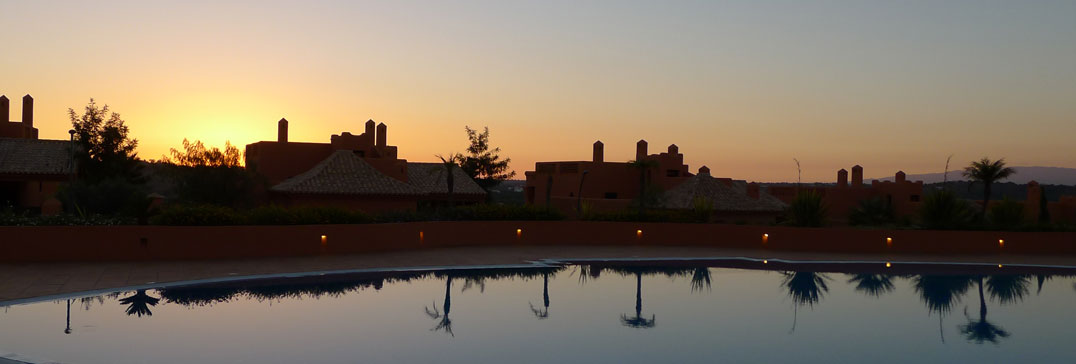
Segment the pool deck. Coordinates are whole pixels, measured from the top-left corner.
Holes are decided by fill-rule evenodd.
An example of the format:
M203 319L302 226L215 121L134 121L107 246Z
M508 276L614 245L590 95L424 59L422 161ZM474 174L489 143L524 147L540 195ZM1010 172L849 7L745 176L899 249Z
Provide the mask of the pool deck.
M1076 266L1076 255L959 255L839 254L696 247L652 246L507 246L503 247L462 247L366 254L313 256L288 258L261 258L253 259L145 262L37 263L0 264L0 307L9 301L135 286L217 278L304 272L362 269L523 264L542 259L631 258L681 258L740 257L805 261L826 260L916 262L949 262L1005 264L1030 264Z

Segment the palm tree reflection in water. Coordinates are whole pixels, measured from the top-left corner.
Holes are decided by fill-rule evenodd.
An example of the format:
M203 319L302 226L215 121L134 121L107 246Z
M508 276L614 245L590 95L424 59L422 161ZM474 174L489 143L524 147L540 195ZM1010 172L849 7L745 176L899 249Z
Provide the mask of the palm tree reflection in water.
M853 274L847 283L856 283L855 290L857 291L876 298L895 290L895 286L892 281L892 276L879 274Z
M532 303L530 306L531 310L535 316L539 319L544 319L549 317L549 308L550 304L549 293L549 273L545 272L543 275L543 298L544 308L535 308Z
M945 314L949 313L956 304L960 302L960 299L970 287L971 282L970 277L966 276L928 275L922 275L915 278L913 284L916 291L927 306L929 312L936 312L939 316L939 334L942 342L944 343L943 319Z
M1009 337L1011 334L1002 328L987 321L987 309L984 291L984 277L980 276L976 278L980 300L979 319L975 320L967 314L966 308L965 315L969 322L959 328L969 341L973 341L978 344L989 342L996 345L1000 339ZM1020 302L1029 291L1030 280L1028 276L1016 275L997 275L988 277L985 283L987 289L990 293L991 298L996 298L1001 305Z
M432 308L427 307L425 310L427 315L433 319L438 320L437 325L430 331L444 331L455 337L451 327L452 323L449 317L451 302L451 286L453 277L447 275L446 280L446 284L445 297L443 305L443 314L437 310L435 303Z
M814 304L819 302L828 291L828 287L826 281L830 279L823 274L814 272L782 272L784 278L781 285L786 288L790 297L792 298L794 312L793 323L789 333L794 333L798 317L798 307L804 305L813 307Z
M633 317L623 314L621 316L621 322L626 326L634 328L651 328L655 326L656 322L654 314L650 319L647 319L641 315L642 304L641 297L641 282L642 272L636 270L635 274L636 278L636 297L635 316Z
M128 305L126 311L127 315L137 315L138 317L147 316L152 316L151 306L155 306L160 300L160 298L156 298L148 295L144 289L142 290L137 290L134 295L120 299L119 303L123 305Z
M705 267L700 268L695 268L692 274L691 285L691 292L701 292L704 287L707 291L711 291L711 274L709 269Z

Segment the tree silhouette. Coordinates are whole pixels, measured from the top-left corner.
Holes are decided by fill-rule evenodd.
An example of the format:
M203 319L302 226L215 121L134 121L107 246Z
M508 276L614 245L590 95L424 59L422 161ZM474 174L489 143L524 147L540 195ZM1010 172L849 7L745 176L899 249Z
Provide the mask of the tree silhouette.
M781 285L786 288L793 302L794 315L793 322L790 332L794 332L798 318L798 308L805 305L812 306L823 298L824 294L828 292L827 277L823 274L812 272L782 272L784 278Z
M548 283L549 281L549 273L545 272L543 275L543 300L544 308L537 308L530 304L531 310L535 316L539 319L544 319L549 317L549 308L550 304Z
M651 201L656 198L655 194L651 192L650 185L651 171L659 166L658 162L656 160L648 159L641 159L637 160L632 160L628 162L629 167L638 171L639 173L639 188L638 201L639 213L643 214Z
M964 276L934 275L922 275L915 278L913 284L914 288L926 305L929 311L938 313L939 317L939 331L942 342L944 342L944 337L942 329L942 324L944 316L951 311L953 307L957 304L970 287L971 283L970 277Z
M705 267L695 268L692 273L691 284L691 292L697 292L702 291L703 288L710 290L711 288L711 274L709 269Z
M635 271L636 281L636 296L635 315L631 316L624 314L621 315L620 319L623 325L634 328L652 328L656 325L655 315L652 314L651 318L647 319L641 315L642 308L641 289L641 283L642 271Z
M152 316L152 312L149 307L155 306L160 300L160 298L156 298L148 295L144 289L142 290L137 290L134 295L120 299L119 303L123 305L129 305L126 309L127 315L137 315L138 317L147 316Z
M979 275L976 279L978 286L978 290L980 301L979 320L975 320L969 316L965 309L965 315L968 320L968 323L960 327L961 331L969 341L974 341L978 344L989 342L995 345L999 343L999 338L1005 338L1011 335L1000 327L993 324L987 321L987 309L983 286L983 277Z
M463 157L459 154L449 154L448 156L440 155L436 155L442 162L446 175L446 182L448 198L448 202L450 206L454 206L454 175L453 170L458 167L460 162Z
M1008 166L1007 168L1003 158L992 162L989 158L983 158L979 161L973 162L964 170L963 175L970 180L972 184L979 182L983 183L984 187L984 192L981 217L985 217L990 198L992 184L999 180L1007 178L1017 172Z
M879 297L885 294L893 291L895 287L892 281L892 276L879 274L854 274L847 282L856 284L855 290L873 297Z
M129 137L129 130L124 121L118 113L111 112L107 104L99 108L92 97L85 107L84 113L80 115L73 109L68 110L75 141L80 147L76 154L78 161L80 176L94 182L109 178L120 177L134 179L136 174L137 158L135 151L138 141Z
M484 189L488 189L497 185L501 182L515 176L515 172L509 169L510 158L500 159L499 155L501 151L499 147L491 148L489 144L489 127L484 127L483 132L479 133L473 129L465 127L471 145L467 149L467 155L460 158L460 168Z
M430 331L443 331L454 337L454 334L452 330L452 323L449 317L449 314L451 306L451 286L453 277L449 276L446 279L446 284L445 297L443 305L443 313L437 310L435 303L432 308L428 307L425 308L426 314L433 319L437 320L437 325Z

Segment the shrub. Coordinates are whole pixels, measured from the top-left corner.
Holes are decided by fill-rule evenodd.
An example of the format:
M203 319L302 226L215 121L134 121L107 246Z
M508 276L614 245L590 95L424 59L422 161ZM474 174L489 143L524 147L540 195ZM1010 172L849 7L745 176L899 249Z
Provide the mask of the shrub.
M806 191L798 194L795 199L791 202L786 212L789 219L788 223L795 226L810 227L819 227L825 225L828 212L828 208L824 202L821 194L814 191Z
M0 211L0 226L91 226L132 225L136 223L135 219L127 217L117 217L97 215L76 215L66 214L50 216L46 216L34 214L28 212Z
M461 206L446 210L439 213L438 219L449 220L560 220L564 218L561 213L553 209L541 207L530 206L508 205L477 204L479 205Z
M637 210L618 210L620 211L598 212L594 212L583 218L584 220L595 221L637 222L672 222L691 223L706 222L709 220L702 220L701 215L692 210L648 210L644 212L640 212Z
M989 220L996 228L1005 229L1017 228L1024 223L1024 204L1006 198L1001 201L991 206L989 210Z
M849 215L849 221L851 225L869 225L874 226L890 224L894 222L894 212L890 203L886 200L879 198L872 198L860 202L860 204L851 211Z
M242 224L243 220L234 210L224 207L209 205L170 205L160 210L158 214L150 218L150 223L156 225L210 226L227 225L238 225Z
M976 214L966 201L958 198L955 193L950 190L944 189L933 193L925 197L920 209L920 216L924 227L932 229L956 229L968 227L975 218Z
M141 186L121 178L113 178L94 182L79 180L63 185L57 195L67 213L81 215L91 214L139 216L145 213L144 209L148 206L145 190Z

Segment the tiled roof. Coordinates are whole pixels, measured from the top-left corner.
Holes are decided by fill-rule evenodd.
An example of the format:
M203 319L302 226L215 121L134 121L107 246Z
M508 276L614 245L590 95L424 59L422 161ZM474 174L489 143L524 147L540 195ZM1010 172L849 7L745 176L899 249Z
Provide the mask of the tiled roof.
M272 191L278 192L312 194L361 195L420 195L424 192L413 186L382 173L351 151L339 150L304 173L288 179L272 187Z
M67 175L73 172L71 142L62 140L51 140L8 138L0 138L0 174L54 175Z
M447 174L443 163L408 163L407 168L409 184L413 185L425 193L430 194L448 194L446 178ZM470 195L486 195L485 190L479 186L476 182L461 169L457 167L453 169L454 184L453 189L453 194Z
M664 196L664 207L675 209L693 209L696 198L702 198L713 202L714 211L747 212L774 212L783 211L787 205L775 197L761 190L758 200L747 195L747 185L745 181L733 181L730 185L705 173L700 173L688 179L679 185L667 191Z

